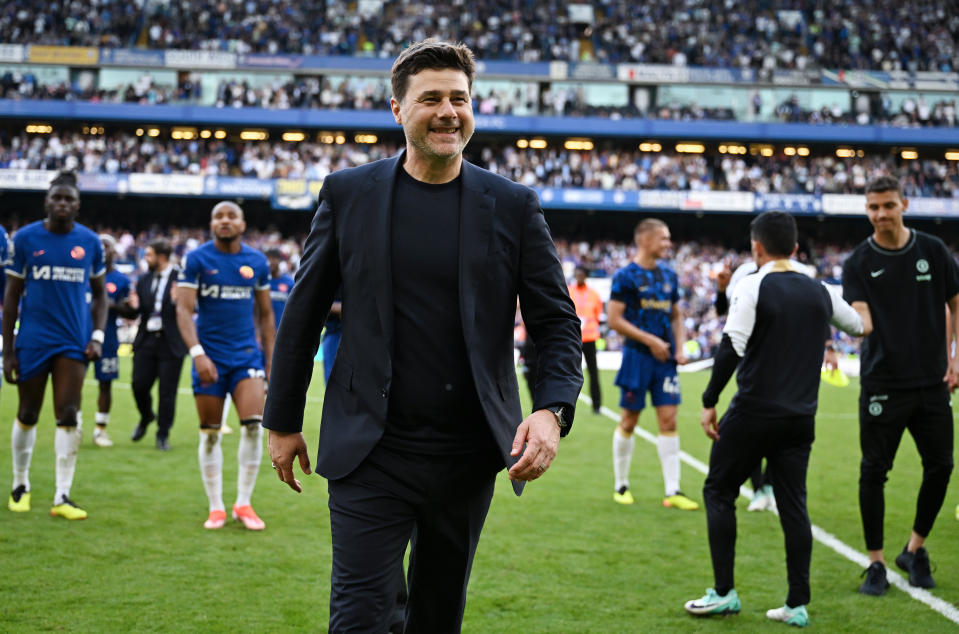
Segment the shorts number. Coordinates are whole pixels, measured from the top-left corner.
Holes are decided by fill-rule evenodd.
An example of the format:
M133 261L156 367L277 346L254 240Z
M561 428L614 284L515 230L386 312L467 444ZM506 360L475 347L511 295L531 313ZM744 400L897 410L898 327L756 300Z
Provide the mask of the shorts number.
M100 364L100 368L102 373L114 373L118 371L118 357L113 357L111 358L102 358Z
M669 394L680 394L680 385L678 376L673 377L668 377L664 379L663 383L662 392Z
M247 372L249 377L252 378L265 378L265 371L261 369L248 368Z

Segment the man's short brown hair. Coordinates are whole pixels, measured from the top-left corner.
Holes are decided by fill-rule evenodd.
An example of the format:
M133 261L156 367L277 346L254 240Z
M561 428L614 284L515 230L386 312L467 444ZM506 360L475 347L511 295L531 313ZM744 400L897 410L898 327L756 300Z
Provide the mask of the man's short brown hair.
M900 181L892 175L881 175L870 180L867 184L865 191L866 194L873 193L879 193L891 191L895 191L901 200L905 199L904 193Z
M636 227L634 233L635 237L655 229L668 229L668 225L664 221L654 218L648 218L639 222Z
M391 72L391 85L393 96L401 104L406 93L410 77L424 70L460 70L466 75L470 92L475 74L475 60L472 52L465 44L444 42L433 37L413 44L401 53L394 62Z

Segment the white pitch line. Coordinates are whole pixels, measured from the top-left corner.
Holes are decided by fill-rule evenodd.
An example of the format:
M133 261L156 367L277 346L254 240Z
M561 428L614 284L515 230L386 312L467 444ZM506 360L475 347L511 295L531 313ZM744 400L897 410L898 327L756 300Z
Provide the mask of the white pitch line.
M911 586L906 579L893 570L887 567L887 577L890 583L910 596L955 623L959 624L959 608L924 589ZM812 534L815 540L862 568L866 568L870 564L868 557L842 541L817 525L812 525ZM680 454L681 460L704 475L708 474L708 465L681 450ZM633 431L648 442L656 444L656 436L638 426ZM618 413L602 405L600 412L617 423L620 417ZM748 499L753 495L752 489L743 485L740 489L740 495ZM580 400L592 405L592 399L581 394Z

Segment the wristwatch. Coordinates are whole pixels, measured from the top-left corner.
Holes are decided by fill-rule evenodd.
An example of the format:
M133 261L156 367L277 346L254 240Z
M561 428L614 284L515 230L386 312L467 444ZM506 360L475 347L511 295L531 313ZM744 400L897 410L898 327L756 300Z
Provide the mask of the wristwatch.
M544 408L552 413L556 418L556 422L561 430L565 430L569 424L565 417L565 406L558 404L554 404Z

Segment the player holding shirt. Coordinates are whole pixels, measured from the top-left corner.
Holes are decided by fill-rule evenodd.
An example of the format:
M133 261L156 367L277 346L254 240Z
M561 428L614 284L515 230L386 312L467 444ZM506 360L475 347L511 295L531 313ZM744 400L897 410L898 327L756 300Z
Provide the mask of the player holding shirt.
M657 443L665 485L664 506L687 510L698 510L698 504L680 492L680 452L676 424L677 408L680 402L680 388L676 365L686 363L684 354L685 334L682 314L678 306L679 294L677 274L659 261L667 255L671 246L670 233L666 224L656 219L646 219L639 223L634 235L638 250L634 261L614 275L608 309L609 326L625 337L622 364L614 383L621 388L621 420L614 433L613 452L615 483L614 501L623 504L631 504L635 501L628 489L628 474L634 446L633 432L645 403L647 390L656 410L659 432Z
M106 266L105 283L107 295L108 311L101 356L94 366L99 388L97 405L98 410L95 416L96 426L93 433L94 443L100 447L112 447L113 443L106 430L109 421L112 402L112 382L118 378L118 350L119 346L117 321L118 317L131 319L136 317L137 312L130 304L130 295L131 285L128 277L114 268L114 260L116 256L116 240L108 234L99 235L102 244Z
M238 452L238 492L231 514L251 530L262 530L265 526L250 504L262 454L262 417L264 405L265 381L269 375L275 329L269 290L269 268L265 255L241 243L246 226L242 209L233 202L220 202L212 209L210 226L213 239L188 254L179 277L177 293L177 322L182 336L194 361L193 386L200 425L199 460L205 489L209 499L209 516L203 527L216 530L224 525L226 517L222 494L222 473L223 459L220 428L225 395L231 394L242 426ZM256 339L258 329L262 338L262 352ZM197 312L196 324L193 319L194 307Z
M29 467L36 439L36 426L43 401L48 374L52 377L55 416L56 492L50 514L72 520L86 519L87 513L69 498L81 438L80 401L87 361L100 358L107 308L104 280L105 268L101 242L95 233L75 222L80 204L75 174L65 171L53 179L45 199L47 218L22 227L14 237L12 254L6 266L7 282L5 293L2 324L4 375L7 381L18 385L19 405L11 436L14 481L8 507L12 512L30 511ZM89 291L92 298L92 309L86 297ZM14 335L14 326L19 318L19 330ZM94 329L90 334L91 312Z

